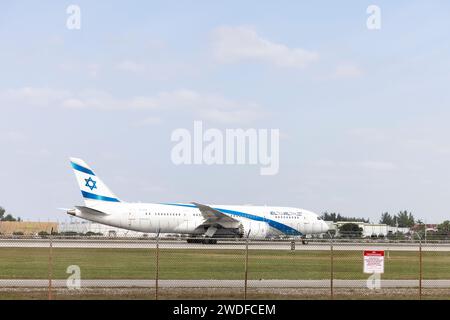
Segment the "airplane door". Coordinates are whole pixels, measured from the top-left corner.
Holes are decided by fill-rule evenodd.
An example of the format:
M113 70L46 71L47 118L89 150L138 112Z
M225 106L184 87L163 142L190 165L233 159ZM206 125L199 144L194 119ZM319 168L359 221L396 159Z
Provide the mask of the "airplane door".
M310 233L311 226L308 220L305 216L301 216L300 219L300 221L302 222L298 223L298 229L301 233L305 234Z
M311 222L307 219L305 219L304 222L304 233L307 234L312 233L312 226Z
M128 227L131 228L135 227L137 226L135 213L133 211L129 211L128 216Z

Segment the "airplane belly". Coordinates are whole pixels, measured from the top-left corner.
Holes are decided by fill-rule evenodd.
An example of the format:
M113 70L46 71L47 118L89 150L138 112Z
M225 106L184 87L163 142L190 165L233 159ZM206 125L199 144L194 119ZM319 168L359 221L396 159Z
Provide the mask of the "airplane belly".
M193 224L189 221L187 220L183 220L185 221L182 221L174 228L174 232L181 233L192 233L194 229Z
M139 220L139 225L138 227L144 232L152 232L152 224L150 219L148 218L142 218L140 219Z

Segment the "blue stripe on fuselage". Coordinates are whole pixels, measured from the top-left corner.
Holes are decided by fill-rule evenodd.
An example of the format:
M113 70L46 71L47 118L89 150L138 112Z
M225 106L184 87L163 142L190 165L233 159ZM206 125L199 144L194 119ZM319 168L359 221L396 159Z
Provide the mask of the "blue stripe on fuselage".
M246 213L238 211L226 209L211 207L214 209L226 214L232 214L255 221L264 222L268 223L268 225L288 235L303 235L302 233L295 229L282 223L267 218ZM161 203L165 205L179 206L184 207L197 208L197 206L188 204L179 204L165 203Z

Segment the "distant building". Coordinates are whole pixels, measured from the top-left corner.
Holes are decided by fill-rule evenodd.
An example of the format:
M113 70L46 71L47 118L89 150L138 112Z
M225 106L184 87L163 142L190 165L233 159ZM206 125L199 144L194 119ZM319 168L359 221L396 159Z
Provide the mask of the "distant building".
M332 221L326 221L329 227L330 231L334 230L336 233L336 235L339 235L339 229L342 225L350 223L357 224L362 230L362 236L365 237L378 236L376 237L382 236L386 236L390 233L395 234L396 232L405 233L403 234L410 232L410 228L405 228L395 227L389 226L385 224L376 224L363 222L343 221L334 222Z
M428 232L437 232L438 230L438 224L415 224L412 228L413 231L418 231L423 230L423 229L425 225L425 230Z
M121 228L114 227L98 223L82 220L75 220L68 222L60 222L58 225L58 232L61 233L73 232L81 234L92 233L108 237L132 237L155 236L157 235L140 232L133 231Z
M143 237L147 236L152 237L157 235L140 232L132 231L125 229L110 226L83 220L73 219L72 221L62 222L23 222L25 221L18 222L0 221L0 235L17 235L34 236L44 232L49 234L53 231L55 233L64 233L71 232L79 234L93 233L108 237Z

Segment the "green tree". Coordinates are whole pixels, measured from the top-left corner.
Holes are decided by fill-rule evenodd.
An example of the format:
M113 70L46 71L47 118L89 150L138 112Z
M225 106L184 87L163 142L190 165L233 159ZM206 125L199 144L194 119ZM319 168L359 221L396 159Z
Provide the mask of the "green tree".
M413 227L414 226L416 222L414 217L411 212L410 214L409 212L408 219L408 225L409 227Z
M45 237L49 235L48 232L44 231L40 231L39 233L38 231L38 235L42 237Z
M0 207L0 221L21 221L20 219L18 220L15 218L10 214L7 214L5 217L6 211L3 207Z
M448 220L447 220L443 222L437 226L438 231L443 233L450 233L450 221Z
M392 216L387 212L386 212L382 214L379 223L381 224L385 224L389 226L394 226L394 220Z
M6 215L4 218L3 217L1 221L16 221L16 219L10 214Z
M398 222L398 226L403 228L408 227L413 227L415 223L415 220L413 215L412 214L405 210L406 211L400 211L396 216L395 222Z
M342 215L338 213L332 213L324 212L321 217L324 221L331 221L336 222L340 221L359 222L364 222L369 223L369 219L359 218L351 217L347 217Z
M337 220L336 214L334 213L332 213L324 212L321 217L324 221L331 221L336 222Z

